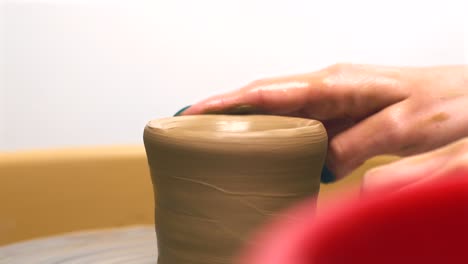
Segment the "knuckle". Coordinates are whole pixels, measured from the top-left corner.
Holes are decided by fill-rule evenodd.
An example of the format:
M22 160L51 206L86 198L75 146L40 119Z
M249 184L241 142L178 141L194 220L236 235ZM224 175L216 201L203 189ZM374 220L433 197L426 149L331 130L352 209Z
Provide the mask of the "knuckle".
M332 139L329 144L329 150L331 158L331 159L333 162L334 163L340 163L346 160L346 153L343 147L343 145L339 137L336 137Z
M338 63L328 67L323 70L323 76L321 81L324 88L329 89L333 89L346 86L349 82L349 78L353 78L354 66L348 63Z
M346 141L337 137L335 137L330 141L329 146L329 150L327 164L329 168L333 170L338 178L341 178L348 174L354 168L360 165L361 161L358 156L352 155L352 150L349 145L346 145Z
M392 109L386 112L383 116L383 124L381 130L384 134L384 140L389 142L393 142L396 144L404 142L408 135L407 131L408 129L404 121L406 116L402 108L395 108L397 109Z
M351 70L352 66L352 64L348 63L337 63L327 67L326 70L329 74L336 75L340 75Z

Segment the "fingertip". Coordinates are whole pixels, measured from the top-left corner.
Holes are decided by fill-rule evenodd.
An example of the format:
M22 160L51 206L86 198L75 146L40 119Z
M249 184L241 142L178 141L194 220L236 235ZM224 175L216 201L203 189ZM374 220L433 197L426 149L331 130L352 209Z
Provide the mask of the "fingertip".
M214 103L212 102L214 101L203 101L186 107L182 109L181 108L179 115L191 115L210 114L214 114L221 113L222 108L220 108L218 104Z
M186 109L185 110L182 115L187 115L210 114L218 114L223 112L225 108L230 106L230 104L226 104L226 100L230 102L229 98L223 95L216 95L199 102L192 105Z
M336 181L336 177L332 171L326 166L324 166L321 173L321 182L326 184L331 183L335 181Z

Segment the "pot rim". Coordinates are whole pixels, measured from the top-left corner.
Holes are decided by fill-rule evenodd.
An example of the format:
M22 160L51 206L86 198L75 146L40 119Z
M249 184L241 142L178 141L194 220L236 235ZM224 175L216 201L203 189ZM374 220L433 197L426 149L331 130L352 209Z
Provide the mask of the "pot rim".
M195 137L201 139L239 139L278 138L311 137L321 141L327 138L327 133L322 123L316 120L296 117L290 117L270 115L191 115L189 116L180 116L156 119L149 122L146 127L153 134L163 135L169 137L179 138L186 137ZM204 121L205 125L199 123Z

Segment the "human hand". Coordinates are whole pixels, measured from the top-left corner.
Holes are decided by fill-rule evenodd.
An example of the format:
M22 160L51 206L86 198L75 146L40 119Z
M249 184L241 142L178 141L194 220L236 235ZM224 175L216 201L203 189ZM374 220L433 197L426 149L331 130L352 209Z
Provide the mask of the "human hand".
M380 166L369 171L364 175L362 187L363 194L401 191L411 188L417 187L430 181L432 185L437 181L453 181L457 178L468 174L468 136L448 145L422 154L411 156L387 165Z
M183 115L214 113L259 113L302 117L316 119L323 122L329 134L329 150L327 160L327 166L338 178L342 178L368 159L376 155L387 154L406 156L418 154L438 148L468 135L468 114L465 109L468 105L468 66L417 67L389 67L366 65L338 64L319 71L291 76L263 79L252 83L240 89L206 99L187 109ZM366 175L368 186L375 184L375 179L386 177L376 175L390 175L394 168L385 166ZM398 162L398 170L408 170L411 162L406 163L404 159ZM431 161L420 165L419 170L434 168Z

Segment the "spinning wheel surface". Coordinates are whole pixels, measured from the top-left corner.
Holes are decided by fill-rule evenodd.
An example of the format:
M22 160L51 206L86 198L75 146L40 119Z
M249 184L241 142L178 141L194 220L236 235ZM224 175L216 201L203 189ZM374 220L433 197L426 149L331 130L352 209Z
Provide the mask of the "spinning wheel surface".
M155 230L153 226L139 226L135 227L129 227L91 231L76 232L62 235L22 242L0 247L0 264L75 264L79 263L100 264L134 263L143 264L156 263L157 257L157 251Z

